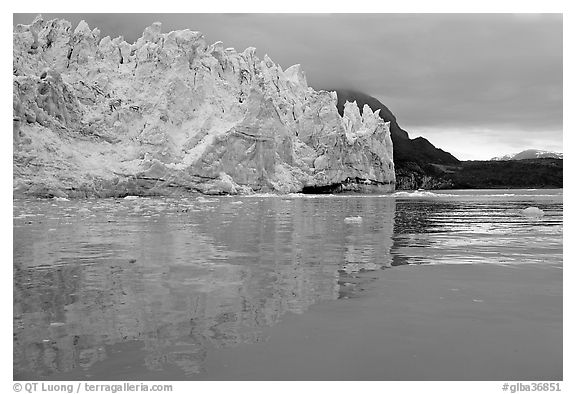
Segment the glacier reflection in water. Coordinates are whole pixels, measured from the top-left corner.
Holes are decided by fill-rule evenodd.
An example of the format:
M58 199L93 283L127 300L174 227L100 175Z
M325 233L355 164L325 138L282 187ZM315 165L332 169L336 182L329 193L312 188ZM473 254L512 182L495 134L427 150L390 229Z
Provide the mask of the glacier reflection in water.
M562 268L562 191L486 192L453 192L449 195L404 194L381 196L269 196L198 198L153 198L64 201L14 200L14 379L90 379L97 368L107 368L110 379L138 376L162 379L162 371L170 371L171 378L192 379L199 372L210 349L264 341L266 328L275 325L286 312L301 313L319 301L362 296L362 284L375 279L370 272L401 264L448 263L542 264ZM543 218L523 218L518 212L529 206L536 206L547 212ZM130 375L134 370L147 371L140 375Z

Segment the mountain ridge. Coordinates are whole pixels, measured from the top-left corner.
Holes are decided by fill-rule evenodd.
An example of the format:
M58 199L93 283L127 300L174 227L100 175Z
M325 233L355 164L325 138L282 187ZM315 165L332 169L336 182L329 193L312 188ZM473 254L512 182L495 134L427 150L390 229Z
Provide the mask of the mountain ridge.
M374 97L356 90L348 89L329 89L336 91L338 98L337 104L339 113L342 113L345 101L351 102L355 101L360 109L367 105L374 111L379 110L380 117L386 121L390 121L390 127L391 135L394 146L394 151L395 163L404 161L411 162L431 162L443 164L455 164L460 161L448 152L436 147L425 138L423 137L410 138L408 132L400 127L395 116L389 108Z
M515 154L510 154L498 157L491 158L491 161L521 160L529 159L552 158L559 159L563 159L563 153L536 149L527 149Z

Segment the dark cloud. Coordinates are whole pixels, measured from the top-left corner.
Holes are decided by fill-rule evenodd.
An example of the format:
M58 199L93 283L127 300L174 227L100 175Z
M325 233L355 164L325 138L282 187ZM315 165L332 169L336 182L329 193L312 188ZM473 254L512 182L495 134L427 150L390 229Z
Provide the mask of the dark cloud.
M145 27L156 21L162 21L164 31L187 28L202 31L209 42L223 41L225 45L241 50L249 46L256 46L259 57L267 54L284 68L296 63L302 64L310 84L316 88L355 88L377 97L391 109L406 129L417 134L419 130L436 130L436 135L444 130L465 129L489 130L493 132L530 134L532 140L538 140L538 133L546 131L546 138L555 138L557 142L562 140L562 18L561 14L535 15L496 14L81 14L45 14L43 18L63 17L75 24L84 19L93 27L98 27L103 35L122 36L131 43L138 38ZM14 14L14 23L30 23L34 15Z

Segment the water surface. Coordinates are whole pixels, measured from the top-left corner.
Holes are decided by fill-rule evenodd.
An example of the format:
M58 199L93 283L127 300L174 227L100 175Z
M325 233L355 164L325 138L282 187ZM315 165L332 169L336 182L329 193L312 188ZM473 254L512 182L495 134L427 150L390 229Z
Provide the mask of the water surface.
M469 267L502 267L522 273L484 282L500 299L484 312L497 319L510 303L537 303L550 312L540 338L554 342L552 358L561 369L546 376L555 379L561 374L562 190L555 190L458 191L398 193L384 196L332 195L311 195L112 199L60 201L14 199L14 379L263 379L275 377L265 367L238 375L241 368L231 371L227 363L258 348L264 364L282 356L273 350L276 342L284 351L289 344L280 333L285 332L306 336L313 325L325 334L322 317L321 307L349 319L361 310L404 293L395 306L411 298L406 286L417 285L425 298L437 290L423 290L426 283L442 283L446 289L459 281L481 285L468 279L491 276L494 271L465 269ZM399 278L404 284L392 293L381 292L391 273L408 265L425 277ZM375 346L369 361L361 346L345 349L356 365L367 364L386 351ZM311 352L338 348L343 332L306 347ZM514 278L542 284L547 290L530 297L531 288L519 287ZM419 378L399 373L388 376L375 371L372 375L353 374L346 378ZM524 217L521 210L532 205L545 211L542 217ZM391 321L365 319L365 326L375 329ZM447 270L428 275L423 268L438 264ZM427 316L421 323L433 329L437 321ZM332 367L326 364L326 378L337 378ZM303 373L279 378L315 378ZM438 340L440 334L432 329L430 342ZM507 287L518 289L515 293L499 291ZM470 297L471 306L483 303ZM304 354L296 354L293 359L305 360ZM453 304L467 311L468 304ZM351 302L364 302L349 310ZM420 378L435 378L420 372ZM402 330L394 325L387 330Z

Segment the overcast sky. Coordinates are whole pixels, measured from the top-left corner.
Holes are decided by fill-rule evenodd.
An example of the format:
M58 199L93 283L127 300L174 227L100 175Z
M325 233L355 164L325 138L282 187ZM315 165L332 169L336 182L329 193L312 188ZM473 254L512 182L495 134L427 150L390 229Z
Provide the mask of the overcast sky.
M223 41L225 46L241 51L250 46L256 47L258 57L268 55L285 69L293 64L301 63L311 86L324 89L342 87L360 90L377 98L391 109L400 124L412 137L425 136L436 146L450 152L460 159L486 159L531 148L562 151L562 16L558 14L539 15L535 14L43 14L44 18L64 17L75 25L82 19L101 30L102 37L123 35L128 42L136 41L145 27L156 21L161 21L165 32L187 28L203 32L208 42ZM14 23L30 23L35 14L14 14Z

